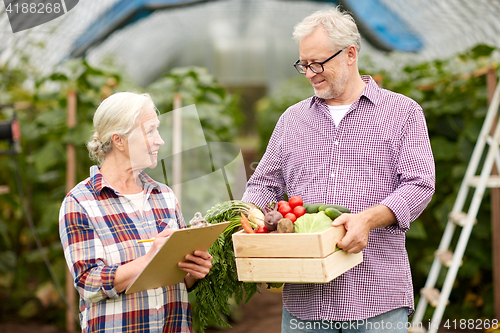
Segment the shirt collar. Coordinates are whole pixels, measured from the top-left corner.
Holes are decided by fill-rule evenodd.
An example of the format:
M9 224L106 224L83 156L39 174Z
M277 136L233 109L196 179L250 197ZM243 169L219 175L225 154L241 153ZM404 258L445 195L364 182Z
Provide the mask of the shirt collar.
M367 84L364 89L358 101L363 97L363 96L376 105L379 103L379 95L381 90L371 76L365 75L360 78ZM311 99L310 106L317 104L326 104L324 99L317 97L315 94ZM354 104L357 102L353 103Z
M118 192L106 181L102 175L98 166L96 164L90 168L90 181L93 188L96 192L99 195L104 188L109 188L116 193ZM148 192L154 189L160 190L160 185L144 172L142 169L138 176L142 184L144 189L148 190Z

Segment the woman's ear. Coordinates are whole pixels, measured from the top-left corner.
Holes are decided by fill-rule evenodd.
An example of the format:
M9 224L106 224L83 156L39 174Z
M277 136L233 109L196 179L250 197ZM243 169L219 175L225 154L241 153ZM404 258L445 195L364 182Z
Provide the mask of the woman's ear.
M114 133L111 137L113 144L118 150L123 151L125 148L125 140L121 135Z

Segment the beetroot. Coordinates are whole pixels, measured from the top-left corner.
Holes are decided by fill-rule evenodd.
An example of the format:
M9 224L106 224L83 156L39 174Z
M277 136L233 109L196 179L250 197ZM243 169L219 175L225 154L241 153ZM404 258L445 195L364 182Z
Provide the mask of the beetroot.
M269 231L273 231L277 229L278 223L283 217L281 213L277 211L278 207L278 205L274 205L274 207L266 207L266 211L267 211L264 217L264 224Z

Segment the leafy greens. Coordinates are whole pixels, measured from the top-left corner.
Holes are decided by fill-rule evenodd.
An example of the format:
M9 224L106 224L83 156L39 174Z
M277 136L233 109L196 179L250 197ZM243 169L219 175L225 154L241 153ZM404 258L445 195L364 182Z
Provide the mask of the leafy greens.
M294 224L295 228L295 233L317 233L322 232L332 227L332 220L326 215L324 211L319 211L321 212L310 214L305 214L297 219Z
M197 286L192 293L195 299L192 303L193 309L194 324L198 332L204 332L204 329L210 324L217 324L223 327L232 327L222 318L225 316L230 316L230 305L229 301L233 298L238 306L244 299L246 303L258 290L259 283L245 283L238 280L232 238L232 234L238 230L240 226L240 213L247 215L252 206L247 203L240 201L234 200L220 203L211 208L205 216L205 220L212 224L226 221L230 221L230 224L209 249L208 251L213 257L211 270L204 278L198 282Z

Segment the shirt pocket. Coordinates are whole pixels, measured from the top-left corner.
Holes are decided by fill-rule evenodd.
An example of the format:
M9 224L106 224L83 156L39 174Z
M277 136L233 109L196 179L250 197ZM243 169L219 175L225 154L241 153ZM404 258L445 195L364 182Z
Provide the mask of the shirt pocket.
M386 193L387 185L391 184L394 176L395 162L393 155L393 151L391 147L390 140L373 138L362 142L353 142L345 147L343 159L345 162L345 166L341 171L344 175L349 187L359 195L364 194Z
M164 218L160 220L159 219L158 223L160 230L164 230L166 228L173 229L171 230L176 230L180 229L176 219L172 218Z

